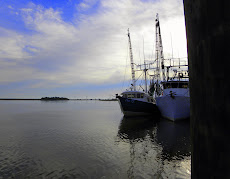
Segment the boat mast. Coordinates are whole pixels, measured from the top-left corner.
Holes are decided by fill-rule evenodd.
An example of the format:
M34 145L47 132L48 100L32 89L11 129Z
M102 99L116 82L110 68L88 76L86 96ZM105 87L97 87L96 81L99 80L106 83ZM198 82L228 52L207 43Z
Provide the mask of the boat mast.
M158 33L157 28L159 24L158 20L156 18L155 22L156 20L156 26L155 24L156 27L155 28L156 32L155 30L156 35L156 39L155 37L156 41L155 49L156 47L155 51L157 51L155 53L157 65L156 72L157 83L158 85L159 75L159 64L158 49Z
M144 46L144 37L143 39L143 50L144 64L144 69L145 83L145 93L147 93L147 73L146 73L148 69L146 67L145 57Z
M128 35L129 43L130 57L131 68L132 76L132 84L131 85L133 86L133 90L136 91L136 89L135 82L136 84L135 75L134 64L133 59L132 48L131 44L131 40L129 30L128 28Z
M146 69L146 64L144 60L144 64L145 68L144 70L145 80L145 93L147 93L147 74L146 73L148 69Z
M157 84L160 77L163 82L164 80L165 82L165 73L164 64L163 49L161 35L160 28L159 17L157 13L156 16L156 51L157 67ZM161 78L160 76L160 68L161 70L162 74ZM161 67L160 66L161 64Z

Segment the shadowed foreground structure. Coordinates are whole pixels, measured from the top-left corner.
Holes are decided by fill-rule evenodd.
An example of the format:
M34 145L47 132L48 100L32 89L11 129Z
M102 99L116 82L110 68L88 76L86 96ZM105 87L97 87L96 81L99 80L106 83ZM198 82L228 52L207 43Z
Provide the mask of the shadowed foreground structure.
M191 127L192 149L192 178L230 178L230 148L229 144L230 116L230 90L229 69L230 59L229 55L230 45L230 1L228 0L215 1L201 0L184 0L184 4L187 36L188 49L190 80L191 108Z

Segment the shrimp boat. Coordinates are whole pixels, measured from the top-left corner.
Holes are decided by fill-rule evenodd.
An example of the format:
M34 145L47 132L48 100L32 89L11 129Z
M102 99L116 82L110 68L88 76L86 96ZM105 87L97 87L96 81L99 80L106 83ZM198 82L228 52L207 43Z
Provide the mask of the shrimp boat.
M155 90L154 94L156 102L156 104L160 111L163 117L173 121L189 118L190 116L190 100L189 85L189 81L188 64L181 64L182 59L169 59L168 66L165 63L166 59L164 59L163 54L163 49L160 30L160 26L158 14L157 13L156 22L156 62L157 64L155 76L156 78L155 83L152 83L153 87ZM175 66L175 61L178 62ZM174 61L172 65L172 60Z
M118 100L121 110L126 117L133 116L139 116L150 115L155 113L159 114L159 111L154 102L154 101L153 97L148 94L147 90L146 73L147 69L146 68L144 69L145 75L145 90L141 91L137 91L136 88L136 83L134 66L132 50L130 34L128 29L129 48L130 54L131 69L132 75L132 83L130 89L130 90L125 91L119 95L117 94L116 93L116 97Z
M189 92L188 81L165 81L161 83L162 89L162 94L156 97L156 104L160 111L163 117L173 121L189 118L190 116L190 97Z

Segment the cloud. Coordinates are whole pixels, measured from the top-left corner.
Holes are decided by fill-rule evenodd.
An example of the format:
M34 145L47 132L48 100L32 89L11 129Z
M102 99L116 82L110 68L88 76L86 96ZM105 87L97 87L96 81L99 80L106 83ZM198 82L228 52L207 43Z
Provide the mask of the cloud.
M172 50L171 47L170 32L172 34L175 54L179 51L180 55L186 55L186 43L183 12L183 5L182 1L174 0L150 1L134 0L83 0L77 7L74 18L71 21L65 22L62 17L65 12L62 9L46 8L41 5L30 3L18 11L23 19L26 27L31 33L20 33L13 29L8 29L0 28L0 47L0 56L2 68L0 82L7 82L30 80L34 82L29 86L32 88L49 88L78 85L98 85L123 83L128 51L127 48L128 43L127 38L127 29L130 28L135 63L140 63L140 57L143 63L143 43L146 59L154 55L153 53L155 41L155 16L158 11L160 16L163 44L165 56L170 56ZM93 9L97 2L97 10ZM88 10L90 13L83 13Z
M14 8L10 5L7 6L8 8L13 10Z
M90 7L89 5L84 3L79 3L81 4L77 5L77 10L80 11L88 10Z
M2 59L6 59L23 60L29 58L28 54L23 51L23 47L25 43L25 40L23 35L19 34L18 33L11 30L8 30L0 27L0 42L1 40L0 47L0 58Z
M36 67L40 64L44 65L41 70L50 70L49 66L55 66L55 70L54 75L49 75L46 80L54 80L58 83L64 84L69 83L83 82L88 83L102 83L109 79L111 74L117 69L112 68L114 61L114 57L112 58L109 56L115 56L117 52L118 48L113 46L110 50L109 44L111 43L117 44L109 40L113 35L109 33L103 27L102 22L96 22L98 23L90 26L90 21L86 21L77 27L73 24L69 24L62 21L60 17L60 12L56 12L52 9L43 9L40 7L36 7L38 8L25 14L25 21L28 26L39 33L27 38L30 46L37 47L33 49L40 49L38 53L33 58ZM107 66L111 63L111 67Z
M76 4L76 10L82 12L86 11L93 7L99 0L84 0L81 2Z

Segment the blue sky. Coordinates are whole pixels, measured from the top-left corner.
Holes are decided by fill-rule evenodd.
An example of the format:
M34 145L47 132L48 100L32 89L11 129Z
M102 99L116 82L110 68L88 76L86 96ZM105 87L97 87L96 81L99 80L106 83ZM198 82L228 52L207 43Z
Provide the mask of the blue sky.
M164 51L165 58L172 56L171 41L173 45L174 57L187 57L186 41L183 6L183 0L73 0L34 0L30 1L26 0L0 0L0 98L39 98L45 96L63 96L71 98L107 98L128 88L131 76L129 65L127 29L130 29L134 58L135 63L143 63L144 56L147 61L152 61L154 56L155 36L155 19L156 13L159 13ZM144 45L144 55L143 54L143 43Z

